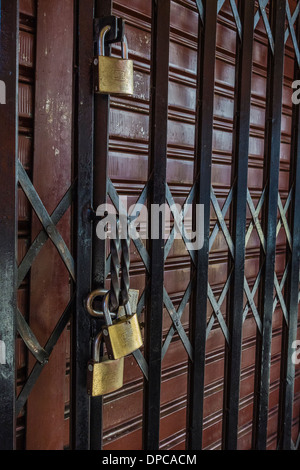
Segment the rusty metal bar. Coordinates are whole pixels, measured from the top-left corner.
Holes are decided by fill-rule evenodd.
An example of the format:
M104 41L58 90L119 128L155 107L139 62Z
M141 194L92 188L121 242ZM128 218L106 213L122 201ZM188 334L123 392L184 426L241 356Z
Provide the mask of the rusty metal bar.
M0 450L13 450L15 446L15 357L17 285L17 197L16 168L18 149L17 143L18 121L18 50L19 28L18 24L19 0L2 0L0 4L0 77L1 81L0 128L0 159L1 163L0 180L1 193L0 204L0 284L1 288L0 297L0 433Z

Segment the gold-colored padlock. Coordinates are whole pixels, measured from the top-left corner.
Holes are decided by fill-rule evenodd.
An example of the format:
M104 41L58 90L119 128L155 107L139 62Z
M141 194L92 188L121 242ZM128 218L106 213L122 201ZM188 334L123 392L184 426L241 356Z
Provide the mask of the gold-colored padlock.
M87 393L93 397L105 395L123 387L124 363L124 359L123 357L116 360L111 360L106 356L100 357L100 348L103 334L102 330L97 336L93 344L93 358L88 362L87 377Z
M108 356L111 359L117 359L129 355L141 347L143 343L141 332L138 320L137 314L132 315L129 302L125 305L126 315L118 318L113 322L108 318L111 318L109 310L109 292L103 297L103 311L106 321L106 325L102 327L103 334Z
M133 76L133 61L128 59L128 46L126 37L124 36L122 43L122 58L117 58L105 56L105 37L107 32L111 29L110 26L105 26L101 31L99 37L98 56L95 60L96 73L95 88L96 93L104 94L125 95L133 95L134 91Z

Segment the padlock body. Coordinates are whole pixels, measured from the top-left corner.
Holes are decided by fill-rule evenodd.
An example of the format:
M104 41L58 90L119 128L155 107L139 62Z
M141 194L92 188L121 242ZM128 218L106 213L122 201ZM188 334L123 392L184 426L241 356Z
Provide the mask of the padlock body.
M103 94L126 95L133 95L133 62L132 60L103 56L98 56L98 87L96 87L96 91Z
M131 316L125 316L123 317L112 325L103 327L103 334L108 356L111 359L117 359L128 355L140 348L143 344L143 342L140 328L137 315L135 314Z
M101 357L101 362L97 362L93 360L89 361L88 365L87 378L87 393L93 397L98 396L105 395L119 389L123 387L124 361L123 357L117 360L110 360L107 356Z

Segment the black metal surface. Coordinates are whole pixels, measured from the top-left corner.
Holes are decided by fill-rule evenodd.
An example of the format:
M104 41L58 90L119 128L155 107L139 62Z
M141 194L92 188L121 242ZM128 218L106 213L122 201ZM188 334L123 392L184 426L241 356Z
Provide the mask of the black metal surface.
M236 60L235 109L234 120L233 147L233 176L232 180L233 196L231 207L231 229L234 248L234 258L229 264L229 270L233 269L231 286L229 290L228 315L227 322L231 340L230 345L226 344L225 361L225 376L223 418L223 448L233 450L237 448L241 360L242 332L243 319L244 277L245 249L246 219L247 191L248 159L250 120L251 84L252 70L253 31L254 11L254 0L239 1L239 15L241 22L241 38L237 37Z
M0 450L10 450L15 448L15 356L17 273L16 258L17 222L16 166L18 150L17 138L18 120L18 41L19 29L18 25L19 7L19 0L2 0L0 6L1 10L0 51L0 75L6 86L6 104L0 104L0 139L1 143L0 152L1 167L0 176L1 197L0 202L0 279L1 290L0 301L0 340L3 341L6 353L0 364Z
M107 198L108 164L109 132L109 121L110 99L108 95L94 94L94 152L93 175L93 205L94 209L106 202ZM96 234L96 227L94 222L92 237L92 289L105 287L106 273L106 244L105 240L100 240ZM103 401L102 397L91 397L90 424L90 450L100 450L102 447L102 405ZM95 0L95 8L94 13L97 18L101 18L111 16L112 10L112 0ZM96 335L99 330L99 321L92 319L92 338ZM108 46L106 53L111 52Z
M83 301L91 290L91 247L92 227L89 215L89 210L92 206L93 160L93 139L94 127L93 104L94 100L91 76L91 66L94 55L93 38L93 14L94 0L89 0L84 2L78 1L76 8L77 17L76 56L75 61L78 71L75 84L76 96L75 136L77 136L75 143L76 169L78 180L78 190L75 225L76 241L75 239L77 285L76 290L76 303L72 327L72 370L71 405L72 409L71 416L71 448L78 450L88 450L90 445L90 402L86 388L87 364L91 357L90 340L90 319L84 307Z
M266 11L261 9L269 40L268 69L266 115L266 123L264 175L264 184L266 188L265 200L263 210L263 219L262 228L265 240L265 245L261 251L261 263L263 263L263 269L259 295L259 307L262 324L262 331L257 334L257 346L255 380L253 437L252 446L256 449L265 449L267 442L267 432L271 350L273 305L274 275L276 244L277 210L281 131L282 94L283 74L285 11L285 0L274 0L270 6L270 25L267 24Z
M169 60L170 14L170 0L152 0L152 38L151 61L150 136L149 173L151 182L148 195L149 209L153 203L160 205L166 203L166 177L167 143L168 105ZM162 220L162 229L158 238L150 240L148 248L150 273L146 303L145 336L145 357L148 364L148 380L144 381L143 437L143 448L149 450L159 449L160 408L162 328L164 288L164 220Z
M199 21L198 66L197 101L195 156L194 175L197 185L194 203L199 204L204 204L204 243L203 248L195 253L196 265L192 269L192 276L195 276L195 286L192 293L190 315L190 339L194 354L193 362L189 361L188 386L187 432L187 448L197 450L202 448L203 415L204 383L207 303L208 289L208 265L209 243L211 174L212 140L214 91L215 63L216 41L217 9L218 0L205 0L203 4L203 21Z
M300 161L299 157L300 147L300 112L299 105L293 105L292 128L292 136L290 170L290 186L292 194L291 206L288 215L288 219L291 235L291 243L286 243L288 272L285 290L285 303L287 307L287 321L283 321L282 348L281 373L279 403L278 440L278 448L284 450L291 450L292 439L293 405L294 399L295 365L292 360L295 349L293 349L293 343L297 338L298 309L299 297L299 267L300 245L300 233L299 229L300 225ZM298 9L298 17L295 18L296 24L296 32L297 44L300 44L300 15ZM295 80L300 80L300 69L298 61L295 61L295 69L294 76ZM296 441L295 449L299 445Z

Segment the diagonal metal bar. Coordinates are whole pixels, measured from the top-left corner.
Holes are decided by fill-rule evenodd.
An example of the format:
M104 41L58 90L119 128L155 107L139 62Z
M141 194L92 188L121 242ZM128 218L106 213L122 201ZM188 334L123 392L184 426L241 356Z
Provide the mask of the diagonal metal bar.
M250 305L249 298L244 308L243 313L243 322L244 322L248 313L250 307L251 309L252 305L253 302L255 309L256 308L254 300L254 297L257 291L261 277L263 266L263 262L256 277L255 282L252 289L250 297L251 297L251 302L252 302ZM260 318L258 315L259 321L259 329L261 332L261 323Z
M278 195L278 206L282 223L284 227L286 235L290 247L291 249L291 235L287 220L285 214L285 212L283 208L282 203L279 192Z
M267 3L263 0L258 0L259 2L259 7L263 20L268 38L270 47L273 54L274 56L274 40L272 32L268 18L266 12L265 7L268 2Z
M247 189L247 202L253 219L250 223L246 233L245 242L245 247L247 246L249 239L254 228L255 227L260 236L260 239L264 240L262 228L258 217L262 208L265 199L266 185L263 190L256 208L254 206L253 201L251 197L249 189ZM258 274L252 291L245 285L245 290L247 297L247 299L252 311L259 330L261 333L261 320L255 304L254 297L255 294L259 285L260 280L262 271L262 266L261 266ZM245 307L243 314L243 321L245 321L249 308L247 303Z
M108 178L108 194L111 200L117 211L122 211L122 214L126 214L127 212L124 206L121 201L119 196L111 180ZM148 272L149 272L150 262L150 258L145 246L142 241L140 237L134 238L132 240ZM148 187L149 181L144 188L140 196L138 201L135 206L138 204L143 204L147 198L148 191Z
M17 308L17 312L16 321L17 329L19 333L27 347L40 364L47 364L49 357L46 351L42 347L34 334L21 313Z
M217 13L218 15L225 2L225 0L218 0L217 9Z
M258 23L261 16L261 11L259 6L258 8L255 15L254 20L254 31L256 28ZM260 3L262 8L265 8L267 5L269 1L270 0L262 0Z
M233 190L234 186L234 182L223 205L221 212L223 219L226 215L232 201ZM209 240L209 251L211 251L211 249L216 238L219 232L220 228L218 223L216 223L210 235Z
M42 229L33 242L30 247L20 264L18 268L18 288L22 282L27 274L34 260L49 237ZM71 205L74 197L77 185L77 181L75 180L51 215L51 218L54 225L58 225L57 224Z
M232 275L232 269L228 277L224 286L217 302L219 310L221 307L224 301L230 286L231 279ZM214 310L207 325L206 332L206 339L207 339L212 328L216 317L216 314Z
M34 334L22 315L18 309L17 311L17 329L24 342L37 361L43 364L47 363L49 358L45 350L42 348ZM20 264L18 270L18 280L17 287L19 287L30 268L34 260L49 237L43 229L37 236ZM75 180L51 215L52 222L56 225L60 220L72 203L75 192L76 191L77 181Z
M204 12L202 0L196 0L196 3L202 24L204 24Z
M227 325L220 310L220 306L216 300L211 287L209 283L208 286L208 297L217 319L219 323L227 343L230 344L230 337Z
M234 248L231 236L228 229L217 199L215 195L213 187L211 187L211 200L219 223L232 256L233 258L234 256Z
M148 365L140 349L138 349L132 353L134 357L144 376L147 381L148 379Z
M285 319L288 326L288 318L286 306L285 302L282 295L281 295L279 299L278 295L275 295L274 301L273 304L273 314L275 310L278 302L280 302L280 303L282 310L285 310ZM279 285L279 289L281 293L282 292L285 282L287 278L289 267L289 262L288 262L285 267L285 269ZM277 277L276 279L277 283L278 283Z
M217 200L214 193L213 188L211 190L211 199L216 214L228 246L233 259L234 259L234 248L231 236L228 229ZM258 312L247 281L246 277L244 275L244 289L249 302L258 327L261 332L261 323ZM256 213L252 202L252 208L253 214ZM256 215L255 218L256 224L258 219ZM214 305L216 305L216 301L214 301Z
M45 350L49 358L57 342L69 321L72 313L75 296L74 294L54 329L45 346ZM43 369L45 364L42 364L37 362L34 366L19 395L16 402L16 415L17 417L25 404L30 393Z
M265 238L258 216L259 214L258 209L261 209L260 205L255 209L249 190L248 189L248 194L247 199L250 210L258 233L264 253L266 249L266 242ZM283 312L286 322L288 321L288 316L286 307L277 277L276 273L274 271L274 283L278 299L282 308ZM285 215L284 209L283 209L279 193L278 194L278 205L281 217L282 222L284 225L287 234L287 238L290 239L290 234L289 229ZM259 317L255 306L255 318L257 322ZM288 204L286 204L286 211L288 207ZM252 298L253 303L254 305L253 296ZM246 237L247 241L248 239L247 235ZM260 325L261 323L260 319L259 321ZM278 233L276 229L276 234ZM261 199L262 202L262 196Z
M182 299L180 304L177 310L177 317L180 321L185 308L190 298L191 293L194 281L191 279ZM166 336L162 349L162 359L163 359L167 351L173 337L176 331L176 327L172 324ZM171 317L172 319L172 323L173 321L173 317Z
M193 202L195 194L195 183L191 190L184 203L183 207L179 213L177 209L172 195L168 185L166 183L166 199L169 205L174 217L175 222L172 228L171 232L165 245L164 254L164 259L166 260L172 246L174 242L176 235L179 231L177 222L178 220L182 221L187 212L189 208L188 206ZM184 233L181 233L181 236L185 244L191 258L195 263L195 255L194 250L189 250L187 246L187 240ZM184 232L184 225L182 222L182 232Z
M235 21L239 36L239 37L242 42L242 26L241 21L237 7L235 0L230 0L231 9L234 16Z
M289 28L292 39L293 44L298 66L300 67L300 53L298 44L295 31L293 25L293 21L292 19L288 0L286 0L286 12L288 23L288 28Z
M140 316L145 305L147 291L148 285L148 283L147 283L139 299L137 306L137 312L136 312L138 316Z
M164 286L163 298L165 306L169 314L174 326L176 329L180 337L184 347L186 350L191 361L192 359L193 361L193 350L190 342L181 323L180 318L179 312L177 311L176 310Z
M247 198L248 206L250 201L251 209L250 206L249 206L253 220L252 219L247 230L245 240L245 246L247 246L250 237L255 225L257 229L257 224L255 224L255 220L259 222L258 216L262 208L264 201L265 197L266 187L265 187L262 192L258 203L256 208L254 208L253 200L252 199L249 191L248 189ZM259 228L261 231L261 227L259 223Z
M282 290L278 281L278 279L275 273L274 274L274 283L276 291L278 301L279 301L287 326L288 324L288 314L285 302L282 294ZM274 311L274 306L273 308L273 313ZM274 301L275 303L275 300Z
M245 277L244 284L244 289L250 306L254 317L258 328L260 333L261 333L262 329L262 325L261 321L256 305L255 306L254 296L251 292L248 284Z
M259 216L258 207L255 209L252 198L251 197L249 189L247 191L247 200L250 211L253 218L253 221L257 231L260 241L261 244L265 252L265 239L262 227L258 216ZM265 193L266 186L261 197L261 201L265 201L263 196ZM249 237L247 232L246 237L246 242L248 242ZM261 208L260 204L259 208ZM250 232L249 227L248 230Z
M74 261L72 257L66 244L61 235L58 231L51 218L45 208L32 183L27 174L20 161L18 159L18 179L21 186L32 206L32 207L47 233L49 237L55 246L74 281L75 281L75 270Z
M285 44L289 36L290 32L290 28L294 28L293 27L297 19L298 15L300 11L300 3L298 2L296 6L288 26L285 32Z
M284 215L286 221L286 215L292 199L293 187L293 185L289 193L283 209L281 213L280 214L281 216L278 222L276 230L276 238L282 225L282 215ZM290 231L289 229L289 236L291 239ZM282 202L281 205L282 207ZM288 224L287 225L288 227Z

